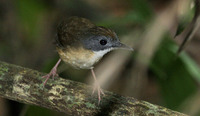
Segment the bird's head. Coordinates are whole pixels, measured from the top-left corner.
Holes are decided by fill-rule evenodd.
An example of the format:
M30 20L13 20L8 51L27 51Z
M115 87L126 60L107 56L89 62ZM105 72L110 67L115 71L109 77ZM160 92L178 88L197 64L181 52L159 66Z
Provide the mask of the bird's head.
M89 50L91 50L96 53L103 56L104 55L110 51L116 49L121 49L132 50L134 49L120 42L115 32L107 28L99 26L95 26L95 27L88 29L85 33L81 34L84 35L80 38L81 44L82 42L83 47Z

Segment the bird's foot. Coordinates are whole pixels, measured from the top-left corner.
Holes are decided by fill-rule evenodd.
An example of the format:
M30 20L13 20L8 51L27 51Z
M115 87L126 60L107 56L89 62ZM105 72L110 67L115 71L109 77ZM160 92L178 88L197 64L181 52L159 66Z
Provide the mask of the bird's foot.
M57 71L57 67L53 67L51 71L46 75L42 76L42 78L46 78L45 82L44 80L43 86L45 86L49 78L52 77L54 79L55 76L58 76Z
M92 95L93 95L97 88L98 98L98 104L100 104L101 98L101 94L104 95L105 95L103 91L99 85L100 84L95 84L94 88L93 89Z

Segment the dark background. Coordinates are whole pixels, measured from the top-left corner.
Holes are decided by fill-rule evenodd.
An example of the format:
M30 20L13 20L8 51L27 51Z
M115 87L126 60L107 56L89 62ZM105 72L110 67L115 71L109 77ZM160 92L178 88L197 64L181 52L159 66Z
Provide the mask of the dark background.
M106 55L95 67L95 71L101 73L97 73L97 77L107 77L111 80L104 82L103 88L114 92L124 96L130 96L156 104L191 115L200 115L200 94L199 90L200 76L200 72L199 68L200 62L200 38L199 29L197 32L184 50L180 55L176 54L178 47L183 40L175 39L172 33L176 33L177 26L164 31L160 37L157 45L153 42L154 36L161 32L153 31L147 38L145 35L152 30L152 26L158 30L163 25L154 26L153 23L160 14L166 9L171 7L173 0L108 0L24 0L0 0L0 60L22 66L38 70L39 71L48 73L59 58L55 50L54 40L56 32L56 28L60 21L64 18L72 16L78 16L87 18L96 24L110 28L114 30L123 42L133 47L136 51L130 52L121 50L112 52ZM35 106L31 106L0 98L0 116L10 116L17 115L24 116L47 115L52 116L65 115L63 114ZM87 84L91 77L89 70L76 70L63 63L58 68L60 76L64 78L85 83ZM190 3L185 11L180 8L185 6L178 3L177 8L180 13L174 21L174 25L179 25L177 35L191 22L194 14L194 4ZM155 49L145 49L151 45L156 45ZM145 60L146 53L153 53L150 55ZM168 19L163 17L163 22L168 21ZM151 44L142 44L148 41ZM119 66L117 63L121 63ZM143 51L139 49L144 49Z

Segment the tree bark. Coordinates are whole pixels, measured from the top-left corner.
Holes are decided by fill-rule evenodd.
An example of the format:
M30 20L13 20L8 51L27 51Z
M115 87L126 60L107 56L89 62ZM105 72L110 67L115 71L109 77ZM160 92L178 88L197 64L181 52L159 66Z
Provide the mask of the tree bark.
M105 115L135 115L146 116L159 115L182 116L186 115L166 108L143 101L138 100L130 97L125 97L115 94L111 92L105 91L105 95L102 99L100 104L98 106L98 99L96 95L92 96L88 90L92 88L82 83L56 77L53 81L53 79L49 79L45 87L43 87L43 83L44 79L40 78L46 74L34 70L6 63L0 61L0 96L4 98L31 105L35 105L46 108L65 113L69 115Z

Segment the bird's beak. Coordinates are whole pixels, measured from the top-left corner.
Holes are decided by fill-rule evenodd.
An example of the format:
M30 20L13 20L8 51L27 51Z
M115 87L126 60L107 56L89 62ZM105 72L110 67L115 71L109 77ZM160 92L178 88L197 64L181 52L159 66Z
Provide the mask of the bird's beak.
M120 42L118 42L112 46L116 49L124 49L128 50L133 51L133 48L126 45Z

